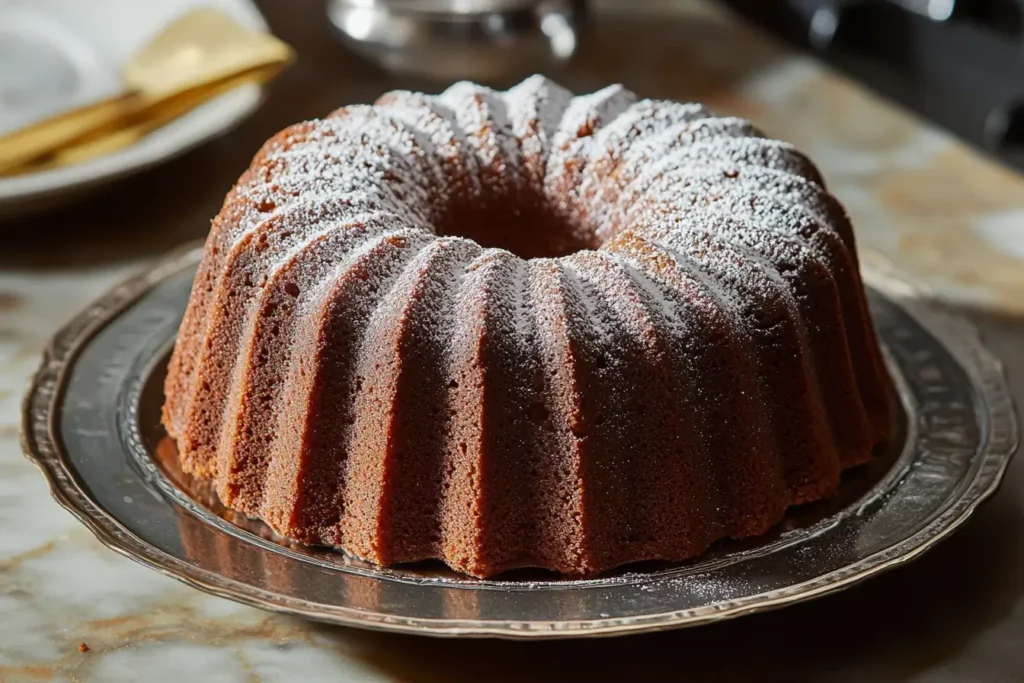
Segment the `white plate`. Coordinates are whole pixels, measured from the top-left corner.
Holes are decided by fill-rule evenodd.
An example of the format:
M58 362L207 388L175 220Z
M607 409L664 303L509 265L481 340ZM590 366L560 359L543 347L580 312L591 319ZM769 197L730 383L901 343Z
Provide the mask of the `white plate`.
M194 7L205 6L219 8L244 26L267 31L265 20L250 0L0 0L0 134L53 114L117 93L120 88L119 66L171 20ZM169 159L231 128L258 108L262 89L250 84L213 99L129 147L83 164L0 179L0 220L55 206L124 176Z

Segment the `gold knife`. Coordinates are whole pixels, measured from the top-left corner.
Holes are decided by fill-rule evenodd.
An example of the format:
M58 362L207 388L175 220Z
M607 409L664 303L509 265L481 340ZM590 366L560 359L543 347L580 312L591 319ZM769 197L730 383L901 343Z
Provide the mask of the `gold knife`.
M173 22L143 49L131 57L122 70L127 89L125 94L71 111L37 123L0 138L0 175L40 170L44 167L80 162L125 146L217 95L247 82L266 82L292 60L294 54L287 45L270 35L242 27L218 10L203 9L189 12Z

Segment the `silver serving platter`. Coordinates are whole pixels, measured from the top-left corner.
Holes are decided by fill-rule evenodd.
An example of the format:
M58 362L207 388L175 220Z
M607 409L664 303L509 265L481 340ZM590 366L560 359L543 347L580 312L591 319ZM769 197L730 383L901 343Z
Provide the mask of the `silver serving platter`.
M113 549L202 590L262 608L352 626L423 634L545 638L611 635L697 625L784 606L839 590L913 559L953 532L995 491L1017 445L1017 424L1000 365L983 347L973 327L918 300L913 290L891 280L878 280L868 292L898 396L897 436L873 463L847 472L837 496L792 510L783 523L767 537L720 544L703 557L687 563L638 565L594 580L567 581L548 574L519 572L494 580L469 580L430 562L382 570L327 549L290 545L260 525L222 510L208 490L176 470L174 447L158 424L165 364L186 303L200 251L193 250L172 256L110 292L79 315L52 340L24 402L24 449L48 478L53 496Z

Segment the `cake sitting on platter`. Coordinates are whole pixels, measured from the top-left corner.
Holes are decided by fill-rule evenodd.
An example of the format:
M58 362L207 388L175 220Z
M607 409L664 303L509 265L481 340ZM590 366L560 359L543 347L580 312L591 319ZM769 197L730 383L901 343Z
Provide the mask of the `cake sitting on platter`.
M578 97L543 77L532 77L504 93L463 81L436 96L400 91L286 129L267 142L227 197L211 231L169 367L163 422L177 444L183 470L212 480L223 503L302 543L330 545L382 566L436 557L458 571L483 577L525 566L582 577L640 560L696 557L717 539L758 536L780 521L789 506L822 498L836 490L842 470L869 460L891 429L889 381L867 309L850 222L811 161L787 143L769 139L744 119L715 115L700 105L641 99L619 85Z

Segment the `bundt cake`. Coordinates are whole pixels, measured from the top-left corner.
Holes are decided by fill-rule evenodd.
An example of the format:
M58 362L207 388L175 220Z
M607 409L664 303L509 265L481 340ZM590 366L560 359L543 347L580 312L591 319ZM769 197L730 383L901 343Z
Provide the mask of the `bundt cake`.
M891 431L889 382L866 306L850 223L811 162L787 143L767 138L745 119L714 115L701 105L639 99L619 85L579 97L538 75L503 93L463 81L436 96L400 91L288 128L269 140L228 195L209 236L169 367L162 423L176 442L184 471L211 479L226 506L257 518L291 540L333 546L381 566L436 557L458 571L484 578L519 566L543 568L582 577L642 559L676 560L699 555L718 539L760 535L781 520L788 506L821 498L836 490L842 469L864 462Z

